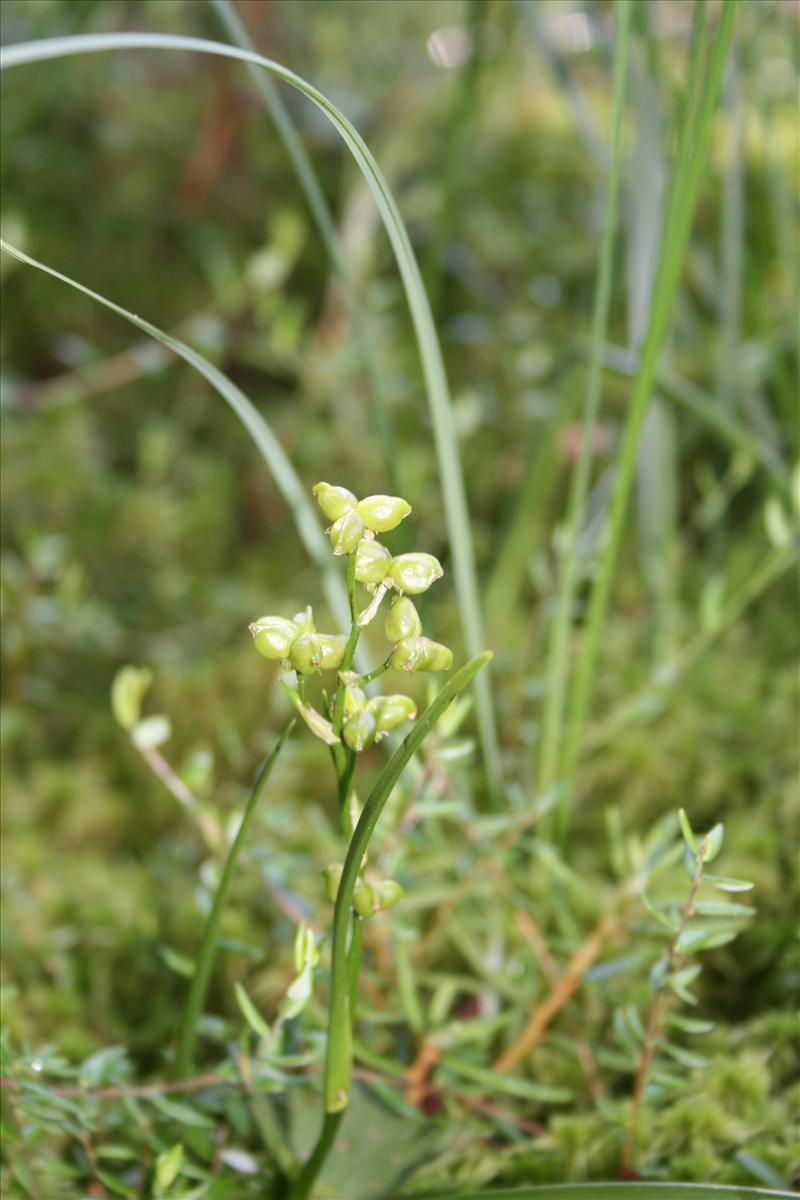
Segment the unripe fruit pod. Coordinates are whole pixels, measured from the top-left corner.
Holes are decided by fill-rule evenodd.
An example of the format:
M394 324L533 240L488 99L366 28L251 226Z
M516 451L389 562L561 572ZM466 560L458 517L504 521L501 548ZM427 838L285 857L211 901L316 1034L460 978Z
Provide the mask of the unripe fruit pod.
M422 631L422 624L413 602L405 596L396 596L392 602L390 610L384 623L384 634L389 642L396 643L406 638L419 636Z
M335 669L341 664L344 655L346 640L343 636L312 633L304 633L299 635L293 645L289 656L292 667L301 675L309 675L317 671Z
M418 636L406 638L397 643L391 656L390 663L391 668L396 671L413 671L417 669L423 658L424 650L424 639Z
M333 635L319 634L318 636L321 646L321 657L320 670L331 670L338 669L342 662L346 647L346 638L342 635Z
M365 692L361 688L354 686L346 686L344 692L344 705L343 710L345 721L354 716L365 708L367 704L367 698Z
M358 880L354 888L352 904L354 910L361 917L367 919L371 918L379 908L376 895L371 885L362 880Z
M357 914L363 918L370 919L378 912L387 910L392 907L404 897L404 891L400 884L393 880L387 880L371 883L359 879L355 886L353 896L353 907Z
M380 911L386 911L404 898L404 890L400 884L393 880L387 879L371 885L375 896L375 900Z
M352 509L337 519L327 532L335 555L343 555L350 554L357 546L365 531L364 523L356 510Z
M280 660L287 658L294 643L299 635L300 631L293 621L277 616L265 616L250 624L249 630L254 640L256 650L267 659Z
M388 574L388 579L398 591L414 595L424 592L438 579L443 575L443 570L438 560L430 554L419 552L413 552L394 557Z
M334 522L348 512L355 508L357 501L356 496L347 489L329 484L325 482L320 482L313 488L313 492L324 515L328 520Z
M452 650L445 645L428 639L422 639L427 643L425 649L423 663L418 669L433 672L449 670L452 666L453 660Z
M343 730L343 737L346 745L352 750L359 753L374 743L377 732L377 723L375 717L364 709L352 717L345 723Z
M367 585L378 585L383 581L392 563L392 558L388 549L380 543L365 536L358 545L356 553L356 561L355 574L358 581Z
M290 660L292 666L299 675L310 675L321 668L322 654L321 635L314 633L303 633L298 636L291 649Z
M343 871L343 863L330 863L321 872L323 878L326 898L332 903L336 901Z
M367 711L375 718L378 735L388 732L403 722L416 716L416 707L413 700L407 696L398 694L372 698L367 705Z
M390 664L393 669L399 671L436 671L449 670L452 665L453 657L452 652L448 647L424 637L406 638L397 644L391 658Z
M411 511L411 505L404 499L400 497L383 495L372 495L358 502L357 507L358 512L366 527L375 532L386 532L396 528Z

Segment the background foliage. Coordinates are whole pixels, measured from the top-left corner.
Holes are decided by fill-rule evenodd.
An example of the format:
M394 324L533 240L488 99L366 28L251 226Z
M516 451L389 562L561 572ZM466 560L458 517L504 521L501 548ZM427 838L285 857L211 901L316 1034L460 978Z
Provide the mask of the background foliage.
M680 1094L649 1095L636 1171L645 1177L787 1187L797 1182L796 898L797 794L796 530L787 489L798 449L792 307L797 261L796 8L767 0L742 5L660 384L639 451L637 492L608 623L569 844L555 846L535 768L559 542L586 385L587 338L603 217L614 22L606 3L273 2L239 6L258 48L315 82L357 125L389 179L423 267L448 367L494 673L505 789L492 809L472 742L471 713L441 730L393 801L378 852L409 898L369 929L359 1021L360 1088L324 1184L331 1196L418 1195L491 1185L617 1178L633 1080L614 1014L648 1004L658 933L641 901L619 896L650 833L677 844L677 826L657 824L683 804L697 829L725 822L724 871L753 881L755 913L735 942L704 954L697 1015L716 1021ZM271 1024L291 978L294 925L328 926L319 870L335 854L335 800L319 744L295 735L282 755L234 887L202 1036L203 1084L178 1095L161 1090L216 867L195 825L146 768L110 716L109 685L123 663L149 664L157 675L148 709L171 715L167 758L223 827L240 811L258 763L287 717L275 676L252 651L245 627L260 612L290 612L307 596L333 625L278 489L242 429L201 378L87 299L4 256L2 507L3 624L3 1017L4 1195L261 1196L263 1104L299 1148L312 1139L326 982L324 959L314 1000L269 1055L236 1004L237 982ZM3 237L186 340L221 366L263 412L307 488L324 477L367 495L396 481L413 502L414 542L451 564L419 363L393 260L362 181L335 135L299 96L285 95L337 222L397 448L387 464L355 327L287 157L244 70L216 59L135 52L25 67L3 76ZM635 5L609 348L580 560L580 628L630 390L628 346L640 339L684 73L690 4ZM212 7L180 0L4 0L3 42L128 28L227 38ZM569 1000L512 1071L489 1072L600 925L602 935ZM428 621L464 659L454 593L440 585ZM782 567L739 613L737 603L776 554ZM687 887L677 863L662 883L666 896Z

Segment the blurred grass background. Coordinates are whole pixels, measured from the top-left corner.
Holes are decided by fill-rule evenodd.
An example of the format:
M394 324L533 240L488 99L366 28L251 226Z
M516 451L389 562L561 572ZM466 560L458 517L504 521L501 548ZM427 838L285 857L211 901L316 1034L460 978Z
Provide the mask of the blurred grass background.
M415 985L427 1029L468 1010L472 995L485 1017L509 1010L512 1030L546 983L510 914L530 911L557 961L566 960L606 905L613 880L603 823L611 806L633 836L682 803L698 828L725 821L729 872L755 880L756 918L732 948L710 954L701 989L720 1055L688 1116L665 1108L651 1139L667 1177L792 1183L791 1010L800 980L790 910L797 890L797 599L795 570L785 571L725 628L724 607L772 555L797 545L788 481L798 453L796 340L798 11L795 3L743 2L657 396L640 446L638 484L603 650L566 861L585 887L555 891L535 854L538 826L493 860L507 882L458 897L458 884L493 845L476 821L488 805L478 768L441 740L401 799L413 808L383 850L411 897L372 937L362 1040L392 1060L412 1061L417 1030L398 988L397 941L422 938ZM248 621L310 602L332 623L284 502L242 428L197 374L73 291L4 256L2 349L3 825L3 1013L9 1057L19 1068L44 1046L73 1063L112 1043L127 1046L136 1078L161 1077L186 985L169 961L198 947L205 851L193 827L128 746L108 708L110 680L125 662L155 669L154 704L173 719L168 758L224 821L239 808L256 764L285 720L285 699L249 644ZM587 339L602 226L611 87L612 9L605 3L271 1L237 5L257 47L312 81L353 120L389 179L424 271L450 378L494 675L505 787L501 811L520 817L539 800L534 780L558 544L586 389ZM290 164L243 68L198 56L133 52L25 67L3 76L3 237L196 346L236 381L264 414L307 488L324 478L364 493L388 490L389 476L353 323ZM628 348L641 338L693 6L667 0L635 6L610 344L581 546L580 627L630 390ZM319 745L296 736L283 758L231 906L209 1008L236 1025L232 980L242 980L268 1015L291 975L292 911L324 921L318 868L336 853L333 790ZM300 96L284 94L338 224L397 445L391 468L414 506L413 542L450 564L437 468L415 344L392 256L360 176L333 132ZM567 1043L577 1020L602 1058L610 1011L646 993L634 917L606 956L617 965L585 988L525 1066L531 1079L578 1089L567 1116L535 1111L545 1141L523 1152L501 1121L472 1157L461 1144L447 1103L425 1149L448 1178L474 1182L605 1177L616 1147ZM71 33L145 29L227 40L212 6L180 0L3 0L3 43ZM422 607L430 632L463 652L450 572ZM698 637L704 652L667 687L663 668ZM698 1113L715 1103L720 1121L697 1133ZM621 724L608 719L633 697L643 698ZM457 915L443 933L436 911L451 903ZM753 1112L737 1121L736 1106L749 1094Z

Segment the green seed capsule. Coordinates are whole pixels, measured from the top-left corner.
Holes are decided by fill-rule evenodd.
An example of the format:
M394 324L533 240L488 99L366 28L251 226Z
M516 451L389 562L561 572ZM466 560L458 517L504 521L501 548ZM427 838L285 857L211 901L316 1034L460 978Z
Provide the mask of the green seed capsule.
M292 619L300 633L312 633L316 632L316 628L313 619L312 607L309 605L303 610L295 614Z
M377 697L370 700L367 705L367 711L375 718L378 735L389 731L408 719L413 719L416 715L416 708L412 698L399 694Z
M413 602L405 596L396 596L392 602L390 611L384 623L384 633L388 641L396 643L406 638L419 636L422 631L422 624Z
M289 658L292 666L298 674L309 675L321 669L323 653L321 635L314 633L303 633L298 636L291 649Z
M332 903L336 901L343 871L343 863L331 863L323 869L321 873L323 877L326 898Z
M320 670L335 670L341 665L346 647L346 638L342 635L334 635L318 634L321 650L321 657Z
M451 669L453 659L452 650L425 637L405 638L397 644L391 658L391 667L398 671L439 671Z
M374 716L366 710L362 710L346 721L343 730L343 737L345 742L350 749L359 753L375 742L377 731L377 722Z
M344 706L343 710L345 720L348 720L359 712L363 711L367 703L367 698L365 692L360 688L356 686L346 686L344 692Z
M292 666L300 675L309 675L317 671L336 669L341 664L344 654L346 643L344 636L313 633L303 633L298 636L291 649L289 657Z
M365 536L359 543L356 553L356 561L355 574L358 581L367 585L377 585L381 583L386 575L392 563L392 558L388 549L380 543L375 540Z
M352 509L340 516L327 531L335 555L343 555L351 553L358 545L365 531L364 523L356 510Z
M355 886L353 894L352 906L356 913L363 918L369 919L380 909L373 887L362 880L358 880Z
M279 660L287 658L294 643L301 632L293 621L277 616L265 616L250 624L249 630L254 640L254 645L258 652L268 659Z
M441 565L435 557L427 553L414 552L394 557L387 577L398 591L414 595L425 591L444 573Z
M371 885L379 911L386 911L404 898L404 890L400 884L393 880L387 879Z
M401 497L382 495L372 495L358 502L357 507L358 512L367 528L376 532L386 532L396 528L411 511L411 505Z
M443 644L427 639L422 639L428 643L425 650L423 665L417 669L434 672L447 671L452 667L453 659L452 650Z
M312 489L322 512L329 521L335 521L356 507L357 497L347 489L329 484L325 482L320 482Z

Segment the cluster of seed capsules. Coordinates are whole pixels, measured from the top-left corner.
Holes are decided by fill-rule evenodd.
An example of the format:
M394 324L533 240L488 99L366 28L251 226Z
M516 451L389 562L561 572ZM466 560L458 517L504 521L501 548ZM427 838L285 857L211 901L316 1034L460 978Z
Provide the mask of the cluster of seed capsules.
M374 618L385 595L394 592L383 630L393 649L387 661L392 670L406 672L449 670L453 659L451 649L424 636L419 615L410 596L425 592L444 572L435 556L417 551L394 556L375 536L395 529L411 511L411 505L401 497L374 495L359 501L350 490L321 481L313 490L323 514L332 522L327 532L335 555L354 556L354 577L372 596L371 602L358 617L358 625L365 626ZM302 677L326 670L337 670L342 664L347 643L345 636L317 632L310 606L290 619L270 614L249 625L256 649L266 658L283 661ZM342 739L352 751L361 752L404 721L416 715L413 701L405 695L390 695L368 698L355 681L345 685Z

